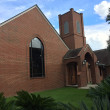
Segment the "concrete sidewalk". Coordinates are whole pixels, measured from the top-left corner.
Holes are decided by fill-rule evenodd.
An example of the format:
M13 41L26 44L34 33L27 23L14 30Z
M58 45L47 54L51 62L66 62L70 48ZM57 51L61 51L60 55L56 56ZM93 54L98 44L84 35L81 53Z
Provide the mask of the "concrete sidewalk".
M95 88L97 85L98 84L88 84L87 86L83 87L79 87L79 89L89 89L91 87Z

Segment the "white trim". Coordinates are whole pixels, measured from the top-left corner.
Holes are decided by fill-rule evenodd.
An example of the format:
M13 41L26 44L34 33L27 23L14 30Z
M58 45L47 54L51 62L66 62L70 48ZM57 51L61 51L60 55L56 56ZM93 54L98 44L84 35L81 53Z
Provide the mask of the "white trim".
M61 38L58 33L49 21L40 9L36 4L36 7L43 17L47 22L56 34L62 42L66 47L69 51L69 48L67 46Z
M0 27L1 27L6 24L17 18L31 10L37 6L35 4L34 6L22 12L11 18L7 20L2 23L0 23Z
M24 11L17 15L13 17L8 20L7 20L0 24L0 28L1 27L15 19L26 13L34 8L37 8L39 12L40 12L42 16L47 22L56 34L62 42L66 47L68 49L69 51L69 49L62 39L61 38L58 33L54 28L52 25L43 13L37 5L34 5L34 6Z

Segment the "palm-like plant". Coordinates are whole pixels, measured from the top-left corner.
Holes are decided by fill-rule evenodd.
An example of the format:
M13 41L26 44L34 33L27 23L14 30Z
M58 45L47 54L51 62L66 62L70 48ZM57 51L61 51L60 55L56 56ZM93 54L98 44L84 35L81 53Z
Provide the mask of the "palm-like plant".
M70 104L66 104L62 103L58 102L60 103L55 102L55 100L53 98L49 97L43 97L43 98L39 95L36 96L36 95L32 93L30 95L28 92L24 91L19 91L18 93L17 91L17 96L15 96L16 100L15 106L16 104L16 110L80 110Z
M79 110L81 109L77 108L71 104L70 103L66 104L59 102L61 103L58 103L57 107L58 105L58 110Z
M41 99L40 95L36 96L36 95L31 93L30 95L28 92L24 91L19 91L21 92L17 92L17 96L15 96L16 100L16 102L17 110L56 110L57 106L56 101L55 103L54 99L53 99L49 97L48 97L44 98L46 97L42 98Z
M0 110L15 110L14 101L8 101L8 103L6 99L3 94L3 93L0 93Z
M98 98L96 100L96 97L93 101L93 104L91 108L92 109L88 109L87 105L83 102L81 104L81 109L79 110L110 110L110 99L109 101L108 97L102 99Z
M110 98L110 76L109 76L99 84L98 85L98 86L94 88L90 88L88 93L87 96L93 98L91 99L97 98L95 99L99 98L102 99L106 97L104 96L108 96L109 100Z
M109 76L99 84L98 85L98 86L94 88L90 88L88 93L87 96L91 98L93 102L93 107L92 105L91 110L110 110L110 76ZM81 110L89 110L86 105L86 104L82 102L82 105Z

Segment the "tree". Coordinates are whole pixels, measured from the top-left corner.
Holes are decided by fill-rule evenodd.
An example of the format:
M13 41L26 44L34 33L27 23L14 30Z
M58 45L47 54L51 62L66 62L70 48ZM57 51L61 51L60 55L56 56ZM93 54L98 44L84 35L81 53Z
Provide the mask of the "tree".
M106 23L107 21L109 25L110 23L110 9L109 7L109 12L106 18Z
M106 18L106 23L107 21L109 25L110 23L110 7L108 10L108 14ZM107 42L108 45L107 48L110 52L110 37L109 35L109 40ZM109 29L109 31L110 31L110 30Z
M108 46L107 47L108 51L110 51L110 37L109 35L109 40L107 42Z

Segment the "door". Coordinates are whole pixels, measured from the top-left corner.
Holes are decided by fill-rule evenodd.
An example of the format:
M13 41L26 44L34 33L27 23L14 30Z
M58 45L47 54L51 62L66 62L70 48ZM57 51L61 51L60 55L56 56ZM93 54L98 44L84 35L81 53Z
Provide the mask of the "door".
M86 63L87 75L87 83L91 83L92 81L91 76L91 72L90 65L87 61Z
M76 85L77 83L77 71L75 70L77 70L76 67L77 67L76 64L77 63L72 63L68 65L68 84L71 85Z

